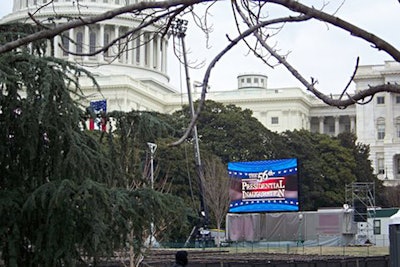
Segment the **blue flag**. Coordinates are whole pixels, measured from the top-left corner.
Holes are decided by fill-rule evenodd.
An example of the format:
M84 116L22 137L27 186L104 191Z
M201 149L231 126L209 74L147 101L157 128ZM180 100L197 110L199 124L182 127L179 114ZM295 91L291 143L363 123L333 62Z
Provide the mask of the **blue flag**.
M103 99L105 100L93 101L91 101L90 104L91 109L97 114L98 113L102 112L106 113L107 111L107 100Z
M106 131L106 117L105 115L107 111L107 101L105 100L101 100L97 101L91 101L90 103L90 107L91 111L97 116L94 118L90 118L89 125L89 129L92 130L97 130Z

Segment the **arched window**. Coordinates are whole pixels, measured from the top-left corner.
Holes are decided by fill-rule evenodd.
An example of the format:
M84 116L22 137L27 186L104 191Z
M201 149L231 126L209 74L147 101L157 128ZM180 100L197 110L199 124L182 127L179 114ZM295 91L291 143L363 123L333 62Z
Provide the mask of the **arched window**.
M76 53L82 53L83 51L83 33L81 32L77 32L76 37Z
M380 140L384 139L385 137L385 119L381 117L379 119L378 117L377 124L377 139Z
M89 46L89 51L90 53L94 53L96 50L96 33L94 32L90 32L89 41L90 45Z

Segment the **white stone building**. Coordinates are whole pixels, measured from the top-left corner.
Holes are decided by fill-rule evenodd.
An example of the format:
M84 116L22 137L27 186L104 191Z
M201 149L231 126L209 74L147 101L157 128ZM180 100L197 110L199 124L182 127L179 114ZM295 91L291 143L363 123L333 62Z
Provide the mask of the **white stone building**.
M269 129L278 132L297 129L305 129L334 136L343 131L352 131L356 133L360 142L370 145L372 164L379 178L385 180L388 185L397 184L400 180L400 94L380 93L367 105L351 106L343 110L328 106L300 88L269 88L267 84L267 76L260 74L242 74L237 77L238 87L228 91L209 91L206 98L227 104L232 104L252 110L255 117ZM130 38L126 38L106 51L95 56L75 56L66 53L59 47L60 43L67 49L77 53L89 53L127 32L128 28L140 23L141 19L128 14L97 24L70 30L64 33L64 38L56 37L49 45L55 56L84 65L95 75L102 91L97 91L88 80L80 79L88 100L107 99L107 110L148 110L169 113L180 108L182 104L187 102L187 96L181 94L170 86L167 67L168 53L168 39L158 34L156 25L149 27ZM400 82L400 64L393 62L386 62L381 65L360 67L354 80L357 90L361 90L370 85L392 82ZM53 23L64 23L67 17L77 15L78 10L73 0L55 0L52 4L40 10L36 16L41 19L54 18L54 11L60 16ZM84 7L79 9L79 16L96 15L129 2L136 2L140 0L80 0ZM1 19L0 23L19 21L25 21L28 13L36 10L38 6L48 2L48 0L14 0L13 12ZM193 99L198 99L199 93L193 92ZM114 60L114 55L121 54ZM69 38L76 41L72 43ZM123 50L124 46L129 49Z

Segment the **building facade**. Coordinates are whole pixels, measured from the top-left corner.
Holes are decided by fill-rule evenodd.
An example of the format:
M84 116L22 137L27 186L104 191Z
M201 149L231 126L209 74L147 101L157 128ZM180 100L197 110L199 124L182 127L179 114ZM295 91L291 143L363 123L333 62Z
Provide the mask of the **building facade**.
M116 37L126 34L129 28L142 22L142 18L126 14L97 24L69 30L48 43L49 53L86 67L93 73L102 91L94 87L89 79L80 78L88 102L94 100L107 99L107 110L145 110L169 113L181 108L182 104L187 103L187 95L180 93L169 84L167 65L168 57L168 36L162 36L157 30L157 25L150 26L141 31L123 38L108 49L96 55L89 54L108 44ZM288 130L305 129L334 136L345 131L356 133L359 142L370 145L372 165L379 178L384 180L389 185L396 185L400 180L400 94L384 93L377 94L371 102L365 105L355 105L342 109L328 106L301 88L269 88L266 74L238 74L237 81L238 87L228 91L209 90L206 98L226 104L233 104L253 111L254 116L270 130L280 132ZM37 19L54 23L65 23L69 17L94 15L140 0L79 0L85 8L77 8L75 0L55 0L52 4L40 10L36 15ZM357 90L362 90L371 85L400 82L400 64L393 62L386 62L382 65L366 66L360 67L354 80ZM26 14L37 10L40 5L46 4L49 0L14 0L13 12L0 20L1 24L18 21L26 21ZM200 92L192 92L193 99L199 99ZM67 53L65 49L77 54L87 54L82 56ZM55 21L54 17L56 12L58 16Z

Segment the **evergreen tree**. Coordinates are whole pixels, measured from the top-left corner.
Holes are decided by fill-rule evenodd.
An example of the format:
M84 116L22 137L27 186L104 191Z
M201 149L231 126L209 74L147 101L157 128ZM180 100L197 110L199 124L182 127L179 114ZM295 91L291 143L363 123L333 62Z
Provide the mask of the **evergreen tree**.
M84 114L78 103L73 100L81 97L78 79L80 75L90 75L86 71L59 59L45 56L46 40L0 55L0 236L0 244L1 256L6 266L73 266L83 261L94 264L102 257L109 257L114 251L125 247L126 242L130 243L135 252L139 252L143 243L143 238L148 231L150 223L176 215L179 209L173 209L176 199L146 188L137 188L130 190L114 182L119 179L120 169L92 135L80 127ZM15 25L0 28L0 40L1 44L35 30L33 26Z

